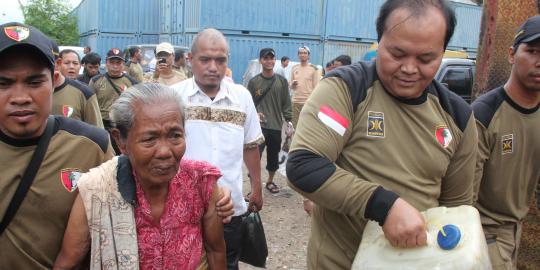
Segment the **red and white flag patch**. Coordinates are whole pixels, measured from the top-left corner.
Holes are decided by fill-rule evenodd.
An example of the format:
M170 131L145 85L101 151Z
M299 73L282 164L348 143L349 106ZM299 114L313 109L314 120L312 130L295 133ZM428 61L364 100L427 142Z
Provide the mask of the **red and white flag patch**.
M349 126L349 121L342 115L331 108L327 106L321 106L318 115L319 120L328 127L333 130L341 136L343 136Z

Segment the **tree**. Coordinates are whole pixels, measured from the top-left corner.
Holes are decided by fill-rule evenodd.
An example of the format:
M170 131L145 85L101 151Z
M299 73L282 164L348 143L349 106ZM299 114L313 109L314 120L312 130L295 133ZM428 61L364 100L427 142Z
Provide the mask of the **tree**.
M59 45L79 45L79 38L77 26L77 21L76 17L70 14L70 5L64 0L28 0L26 5L24 5L19 1L24 16L25 24L33 26L37 28L52 39Z

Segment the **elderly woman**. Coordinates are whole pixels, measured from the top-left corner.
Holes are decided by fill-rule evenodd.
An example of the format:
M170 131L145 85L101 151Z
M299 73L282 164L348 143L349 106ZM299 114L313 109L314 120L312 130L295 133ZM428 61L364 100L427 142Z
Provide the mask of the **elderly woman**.
M116 157L85 174L78 181L79 193L72 210L64 238L62 249L55 264L55 269L69 268L77 265L87 253L89 245L91 249L90 268L97 269L206 269L206 260L210 269L225 269L226 261L222 219L217 215L215 205L219 196L216 181L221 176L218 169L207 163L182 159L186 147L184 137L184 108L180 95L170 88L157 84L138 84L123 93L113 106L110 115L115 126L112 133L123 155Z

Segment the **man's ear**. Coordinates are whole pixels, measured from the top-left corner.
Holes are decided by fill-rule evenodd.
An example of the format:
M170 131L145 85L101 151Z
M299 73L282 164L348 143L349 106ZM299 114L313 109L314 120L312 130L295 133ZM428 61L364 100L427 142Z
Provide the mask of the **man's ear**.
M62 84L60 71L59 71L55 69L55 71L53 73L53 84L55 88L61 85Z
M513 46L512 46L508 48L508 62L512 65L513 65L515 60L514 58L516 51L515 51ZM519 43L517 48L516 46L516 50L518 49L519 45Z
M116 144L120 150L121 154L127 155L127 152L125 140L122 139L120 135L120 131L116 128L114 128L111 130L111 134Z

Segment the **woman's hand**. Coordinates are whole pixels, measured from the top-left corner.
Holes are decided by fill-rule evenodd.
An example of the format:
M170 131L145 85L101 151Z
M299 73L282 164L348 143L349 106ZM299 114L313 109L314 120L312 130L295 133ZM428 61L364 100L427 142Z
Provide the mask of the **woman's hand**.
M216 204L217 215L222 218L222 222L225 223L229 223L231 220L234 213L234 205L231 196L231 192L228 188L223 186L219 186L219 196L218 200Z

